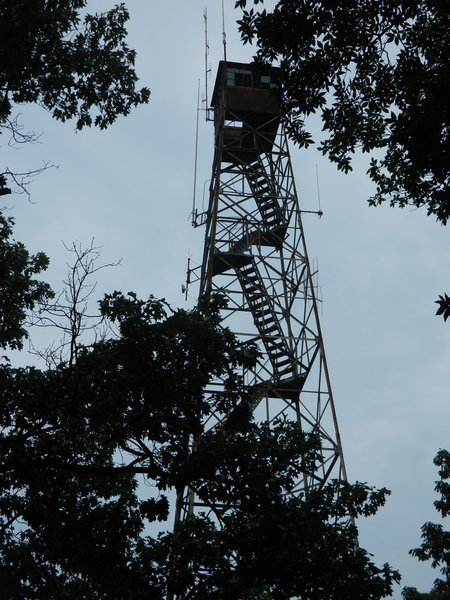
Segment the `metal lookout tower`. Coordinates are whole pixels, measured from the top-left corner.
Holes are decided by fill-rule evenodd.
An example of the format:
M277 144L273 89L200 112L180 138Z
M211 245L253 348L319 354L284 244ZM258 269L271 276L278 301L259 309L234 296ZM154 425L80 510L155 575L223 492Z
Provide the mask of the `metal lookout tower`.
M280 107L276 92L279 85L279 71L275 67L221 61L219 66L211 104L214 114L215 146L208 210L202 213L194 212L194 226L206 226L203 261L201 267L188 272L188 281L199 281L201 295L220 290L228 298L228 306L223 312L223 323L242 339L256 343L261 353L256 368L243 374L256 419L271 422L283 416L296 422L303 432L315 431L321 439L321 457L315 473L305 473L294 492L322 485L330 478L346 479L346 475L338 427L320 325L315 286L315 276L308 259L299 205L285 131L281 122ZM191 512L206 509L188 488L178 502L176 520L183 520ZM225 415L217 415L212 408L207 427L218 426ZM220 392L221 381L211 384L210 393Z

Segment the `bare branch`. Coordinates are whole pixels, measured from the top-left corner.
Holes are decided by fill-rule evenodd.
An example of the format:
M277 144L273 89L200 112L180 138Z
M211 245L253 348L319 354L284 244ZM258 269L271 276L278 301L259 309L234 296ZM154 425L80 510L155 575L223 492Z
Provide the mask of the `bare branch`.
M73 255L73 263L67 263L68 270L63 289L57 296L56 300L43 302L32 314L29 325L46 328L53 327L63 333L58 342L54 341L43 350L37 349L31 344L30 351L44 361L48 368L53 368L66 361L71 368L76 360L79 349L82 345L86 347L86 334L90 332L93 336L94 343L106 338L108 334L108 328L103 326L103 317L97 312L89 311L92 296L97 288L97 281L91 282L92 276L105 268L116 266L122 261L98 264L101 254L101 247L95 245L92 238L90 245L85 248L75 242L70 245L63 243L66 250Z
M7 166L4 171L0 173L0 177L4 178L5 182L8 179L12 181L15 187L12 191L15 193L21 194L25 193L29 199L30 198L30 194L27 188L36 176L49 169L54 168L58 168L58 166L45 161L42 167L22 172L13 172ZM11 193L10 189L7 193Z
M21 144L30 143L40 143L39 141L42 135L42 132L38 133L31 131L26 131L24 125L20 121L21 114L20 112L12 118L6 117L0 126L0 130L4 130L8 132L10 136L8 142L8 146L14 148Z

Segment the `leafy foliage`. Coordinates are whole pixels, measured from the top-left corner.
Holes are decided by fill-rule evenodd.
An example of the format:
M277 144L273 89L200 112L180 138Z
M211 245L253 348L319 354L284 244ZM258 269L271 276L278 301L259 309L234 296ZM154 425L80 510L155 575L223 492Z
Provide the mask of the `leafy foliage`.
M52 293L48 285L32 277L47 269L48 259L42 252L31 256L22 243L11 240L12 230L14 221L0 213L0 348L22 348L23 340L27 335L24 325L27 311L33 308L36 303L52 297Z
M405 587L402 591L402 596L404 600L448 600L450 596L449 596L448 592L441 592L433 590L427 593L418 592L416 588L409 587Z
M55 118L63 121L76 117L78 130L92 124L104 128L111 124L119 115L127 115L132 107L148 100L149 94L148 89L135 90L137 79L134 69L135 51L129 49L125 41L128 13L123 3L104 13L81 15L87 0L59 0L55 2L6 0L2 4L0 11L0 53L2 68L0 75L0 87L3 96L0 119L4 120L11 113L11 102L19 103L30 102L39 104L50 111Z
M67 360L50 369L0 367L0 588L10 598L166 598L168 593L183 592L191 598L283 598L295 596L326 599L386 597L400 576L387 565L377 568L356 542L356 528L347 522L349 517L369 516L384 504L388 490L374 490L363 484L347 485L332 483L305 496L292 493L302 472L314 471L320 447L319 437L302 433L294 422L280 421L270 427L254 423L238 372L255 364L255 348L242 345L220 322L221 297L214 297L191 311L173 310L161 299L139 300L134 293L113 292L101 301L101 313L111 335L79 350ZM199 500L210 509L210 515L191 517L172 532L155 537L147 532L150 524L167 521L173 495L190 485ZM213 377L225 381L225 393L213 399L216 410L230 415L223 425L205 432L205 417L212 408L203 391ZM138 477L143 478L152 493L138 494ZM16 297L17 305L25 312L24 295ZM196 453L192 452L192 439L199 439ZM24 284L21 271L15 277Z
M438 316L442 315L444 319L445 322L450 315L450 297L446 294L444 294L439 296L439 300L435 302L439 305L439 307L436 313Z
M189 313L178 311L167 317L165 303L151 299L145 302L116 293L104 300L103 313L119 324L121 333L117 339L106 340L80 352L74 365L62 364L56 369L42 372L34 368L15 369L5 366L0 370L1 458L0 510L3 540L0 546L2 589L11 590L11 597L31 598L50 597L97 597L101 598L148 597L150 573L142 574L137 563L138 545L145 521L167 520L168 500L160 491L186 484L186 472L193 472L189 435L199 429L201 418L207 408L202 398L203 387L213 374L226 374L234 363L248 362L246 351L241 351L233 336L218 326L217 308L212 307L207 315L200 310ZM155 497L139 500L136 495L136 474L144 474L159 491ZM231 390L229 402L234 402L237 385Z
M175 593L188 593L190 598L248 598L252 597L280 599L293 597L325 599L352 598L381 598L391 594L392 582L400 580L398 574L387 565L380 569L371 562L368 554L356 544L355 529L341 518L346 511L362 514L369 504L377 507L384 502L385 490L376 492L361 484L342 488L336 484L329 485L323 490L316 490L305 496L279 495L275 482L281 474L275 473L274 477L264 481L264 473L257 481L245 479L245 495L217 522L195 517L184 523L175 533L161 535L158 541L158 563L162 569L164 565L170 564L169 590ZM297 463L302 462L298 452L305 451L305 440L296 449ZM285 451L273 435L271 445L280 452ZM260 459L258 444L252 447L255 462ZM230 490L234 491L235 482L230 483ZM260 437L271 436L267 430Z
M15 142L21 143L35 139L34 134L22 134L17 119L11 115L15 104L33 103L41 106L50 112L55 119L64 121L75 118L77 130L93 125L103 129L112 124L119 115L128 115L132 108L148 101L150 93L147 88L137 89L137 76L134 69L135 51L127 47L125 26L129 16L124 4L120 4L103 13L91 14L85 12L87 0L55 0L51 2L40 0L2 0L0 8L0 131L11 135ZM6 169L0 176L0 195L9 194L12 188L7 186L10 179L20 189L26 181L26 174L15 174Z
M419 594L415 588L405 588L403 595L406 600L415 600L421 598L427 598L439 600L447 600L450 596L450 532L445 530L441 524L427 522L422 527L422 542L421 546L410 551L410 554L416 557L421 561L431 560L433 569L439 567L444 579L436 579L430 594ZM440 498L433 503L443 518L450 515L450 474L450 453L446 450L440 450L434 459L434 463L439 469L438 473L440 477L435 486L435 491L440 494Z
M351 157L357 149L373 154L369 174L378 187L370 202L376 205L387 200L392 204L423 206L445 225L450 215L449 188L449 155L450 39L447 3L440 0L422 0L418 2L357 0L338 2L326 0L285 0L276 4L274 10L245 10L247 0L240 0L234 5L244 11L238 23L244 43L256 40L258 60L271 62L278 61L282 72L282 101L288 131L299 145L306 147L313 142L304 121L311 113L320 113L326 136L319 148L345 172L351 169Z

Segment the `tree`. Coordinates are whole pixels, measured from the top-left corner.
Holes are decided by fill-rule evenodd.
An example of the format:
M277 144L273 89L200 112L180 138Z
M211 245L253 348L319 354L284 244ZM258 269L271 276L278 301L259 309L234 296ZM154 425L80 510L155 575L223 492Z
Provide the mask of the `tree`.
M223 443L215 432L204 443L203 452L213 453L216 460L216 475L201 482L196 488L202 502L209 499L213 503L225 504L228 510L214 519L192 517L173 533L160 536L157 545L150 545L149 552L155 552L160 572L169 564L168 591L180 594L187 598L271 598L278 600L289 598L315 599L380 598L390 595L393 582L399 581L399 575L386 564L380 570L371 561L367 552L356 545L356 529L348 524L348 515L358 516L372 514L384 502L386 490L375 491L362 484L342 485L335 482L322 489L311 490L307 495L290 495L289 491L298 479L301 470L313 468L318 438L302 436L295 424L278 423L274 429L252 424L247 431L223 436ZM216 452L218 438L221 443Z
M377 569L366 552L356 545L356 529L348 523L348 516L368 516L384 503L387 490L376 491L362 484L342 486L334 482L303 497L290 494L301 472L314 468L319 442L315 435L304 435L295 424L281 421L271 428L253 422L238 370L251 367L256 356L252 346L242 346L231 332L221 326L219 310L224 300L215 298L191 311L172 310L163 300L139 301L135 295L115 292L101 301L101 314L114 334L79 349L71 358L50 369L0 367L0 430L0 584L10 598L166 598L169 593L184 591L191 598L289 598L383 598L400 576L387 565ZM144 532L145 525L168 519L170 494L191 485L200 499L214 511L209 517L194 517L157 538ZM204 431L204 418L211 409L203 390L212 377L224 377L227 393L215 399L216 409L231 415L222 427ZM153 491L147 499L137 493L137 478L142 476ZM190 440L201 435L197 453L192 453ZM23 313L15 312L16 326L22 327ZM70 279L85 287L86 280L75 275ZM33 277L32 270L25 273L25 284Z
M413 2L398 0L349 0L345 2L330 0L285 0L278 2L272 10L245 9L248 0L238 0L234 5L244 10L238 23L243 43L257 42L256 60L279 64L281 71L281 102L287 131L300 147L307 147L314 142L306 124L310 114L320 114L324 133L319 149L344 172L351 170L351 157L358 151L372 155L368 175L376 183L376 191L369 201L373 206L388 201L391 205L424 207L445 226L450 216L449 168L450 162L450 31L448 25L448 4L441 0L422 0ZM440 296L438 315L450 315L450 303L448 295ZM263 0L255 0L247 4L263 4Z
M5 364L1 370L1 459L0 510L1 516L0 575L2 590L8 590L9 597L31 598L92 597L106 598L151 597L151 563L143 574L138 562L140 540L144 522L167 518L168 501L162 491L171 486L183 485L190 459L189 432L195 431L206 407L201 400L202 387L210 375L228 371L242 353L230 334L218 328L217 319L206 317L200 310L182 314L176 312L166 319L164 303L154 300L139 302L135 297L116 294L105 301L105 312L123 331L119 338L100 342L92 348L80 349L73 363L61 364L55 369L42 371L35 368L13 369ZM144 474L157 490L156 497L139 500L136 495L136 474Z
M117 266L121 261L105 264L97 264L101 254L101 247L95 246L92 238L90 245L84 248L81 244L73 243L69 246L63 244L66 250L72 255L73 263L69 264L66 278L63 282L63 290L49 298L40 298L38 302L38 309L34 310L28 322L31 327L50 328L59 333L59 338L54 340L43 350L30 345L30 352L44 360L48 368L55 367L66 362L70 367L74 365L80 345L86 346L88 342L88 335L91 334L92 339L96 341L104 335L101 325L102 317L96 310L90 315L90 300L96 290L97 282L92 282L92 278L100 271L108 267Z
M49 285L32 277L47 269L48 259L43 252L30 256L24 245L11 239L14 222L12 218L6 218L0 212L0 348L22 348L23 340L27 335L24 323L28 310L32 309L37 302L44 301L52 297L52 293Z
M431 560L433 569L439 567L444 578L435 580L432 590L429 594L421 594L414 588L404 588L403 597L407 600L418 600L422 598L429 598L433 600L445 600L450 598L450 532L444 530L441 524L427 522L422 527L422 545L409 552L421 561ZM435 484L435 491L440 494L440 498L433 503L443 518L450 515L450 474L450 452L440 449L434 459L434 463L439 469L438 473L440 478Z
M416 588L409 587L405 587L402 591L402 597L406 600L448 600L450 596L449 596L448 592L432 591L428 593L424 593L418 592Z
M369 174L377 185L377 191L371 202L377 204L390 199L390 204L424 206L445 225L450 215L449 188L449 108L450 76L449 72L450 42L447 4L438 0L407 2L392 0L388 2L351 0L343 3L325 0L287 0L276 4L272 11L245 11L239 25L243 42L256 40L258 60L279 62L282 76L282 104L289 131L298 145L307 147L313 141L305 125L305 117L316 112L320 113L326 137L319 148L345 172L351 169L351 155L358 149L367 152L384 149L384 158L372 158ZM246 7L246 0L239 0L235 6Z
M40 0L3 0L0 7L0 133L7 133L15 143L32 141L35 137L33 133L24 133L13 110L15 105L26 103L38 104L50 112L54 118L64 122L75 118L77 129L93 125L104 129L114 122L119 115L128 115L132 107L148 102L150 92L147 88L135 89L138 79L134 69L135 51L127 47L125 26L129 16L123 3L103 13L97 14L84 13L88 0L58 0L51 2ZM15 174L7 168L0 175L0 195L11 193L8 180L12 181L20 188L26 186L27 174Z

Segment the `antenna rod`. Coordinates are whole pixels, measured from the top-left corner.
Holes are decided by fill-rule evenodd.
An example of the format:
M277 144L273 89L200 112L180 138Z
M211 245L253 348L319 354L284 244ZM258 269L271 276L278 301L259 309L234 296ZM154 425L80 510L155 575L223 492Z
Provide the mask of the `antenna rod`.
M200 95L200 79L198 79L197 107L196 126L195 154L194 169L193 197L192 218L192 223L194 226L195 220L195 211L196 189L197 172L198 152L198 145L199 129Z
M319 210L319 214L322 212L321 209L320 195L319 182L318 167L317 162L315 166L316 174L316 179L317 193Z
M224 0L222 0L222 21L223 29L222 33L224 50L224 59L225 63L227 59L226 56L226 41L225 22L225 17L224 4Z
M208 101L208 72L209 74L208 66L208 62L209 46L207 32L207 7L204 10L204 16L205 38L205 111L206 121L208 121L209 106Z

